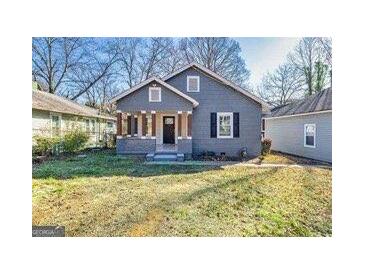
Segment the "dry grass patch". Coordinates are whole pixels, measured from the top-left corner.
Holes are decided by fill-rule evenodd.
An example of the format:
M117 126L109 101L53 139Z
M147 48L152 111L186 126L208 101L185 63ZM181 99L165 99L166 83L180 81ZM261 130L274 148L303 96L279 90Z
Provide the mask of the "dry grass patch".
M118 157L112 154L97 153L88 155L86 159L54 161L42 164L33 171L33 225L65 225L67 236L330 236L332 232L331 182L332 178L331 170L315 168L298 169L284 168L268 168L262 169L242 167L223 168L208 166L191 166L147 165L138 159Z

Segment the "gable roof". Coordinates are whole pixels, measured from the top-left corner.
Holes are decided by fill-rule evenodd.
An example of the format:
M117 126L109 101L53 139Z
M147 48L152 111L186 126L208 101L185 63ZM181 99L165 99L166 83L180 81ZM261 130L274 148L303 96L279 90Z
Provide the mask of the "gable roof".
M288 116L316 112L332 110L332 88L327 88L308 97L302 100L295 102L282 106L277 107L272 109L269 117L275 117Z
M53 94L44 91L34 90L32 92L32 109L44 110L49 111L61 113L70 114L87 117L101 118L111 120L116 120L116 118L112 116L105 114L100 115L99 110L79 104L64 97Z
M156 77L152 77L140 83L116 96L109 101L114 102L115 102L121 99L134 92L148 84L154 81L165 87L173 92L178 95L191 102L193 105L195 107L199 105L198 101L185 94L174 87L168 84L160 79Z
M269 105L264 101L250 92L244 89L221 76L207 68L195 62L193 62L189 64L166 76L162 80L166 81L171 78L192 67L195 67L207 74L226 85L229 86L235 90L248 97L262 105L265 108L269 109Z

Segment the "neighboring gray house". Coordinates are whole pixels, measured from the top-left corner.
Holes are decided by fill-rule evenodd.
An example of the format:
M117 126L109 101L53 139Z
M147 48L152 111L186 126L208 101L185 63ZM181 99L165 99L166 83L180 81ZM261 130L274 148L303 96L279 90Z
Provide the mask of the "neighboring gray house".
M153 77L123 92L111 100L117 104L117 152L123 154L159 154L164 151L173 154L182 154L186 157L206 151L212 151L219 155L237 156L244 147L248 154L254 156L259 155L261 148L260 129L262 108L267 106L264 102L252 94L232 83L208 69L196 63L192 63L161 79Z
M303 100L283 106L272 109L271 114L263 119L263 123L264 137L272 140L272 150L292 154L323 161L332 162L332 89L328 88L309 97Z

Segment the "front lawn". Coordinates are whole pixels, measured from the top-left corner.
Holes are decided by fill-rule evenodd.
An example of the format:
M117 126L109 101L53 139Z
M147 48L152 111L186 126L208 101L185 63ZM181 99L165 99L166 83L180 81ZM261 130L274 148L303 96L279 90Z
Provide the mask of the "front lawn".
M73 157L61 160L49 161L34 168L32 185L33 225L61 225L65 226L67 236L328 236L332 235L331 198L331 187L332 173L330 169L312 168L272 168L224 167L197 165L146 165L142 160L117 156L112 153L89 153L86 158Z

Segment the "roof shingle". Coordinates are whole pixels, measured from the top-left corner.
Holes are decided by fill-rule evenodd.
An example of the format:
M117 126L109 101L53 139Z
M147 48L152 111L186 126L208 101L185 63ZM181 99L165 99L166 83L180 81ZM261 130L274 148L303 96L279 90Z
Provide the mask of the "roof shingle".
M75 102L61 96L42 91L34 90L32 92L32 108L35 109L51 111L55 112L64 113L82 116L100 118L112 120L115 120L115 117L105 114L100 115L98 110L93 108L81 105Z
M323 111L328 110L332 110L332 88L327 88L320 92L318 92L302 100L296 102L281 106L271 109L271 113L268 117L276 117L293 115L307 113Z

